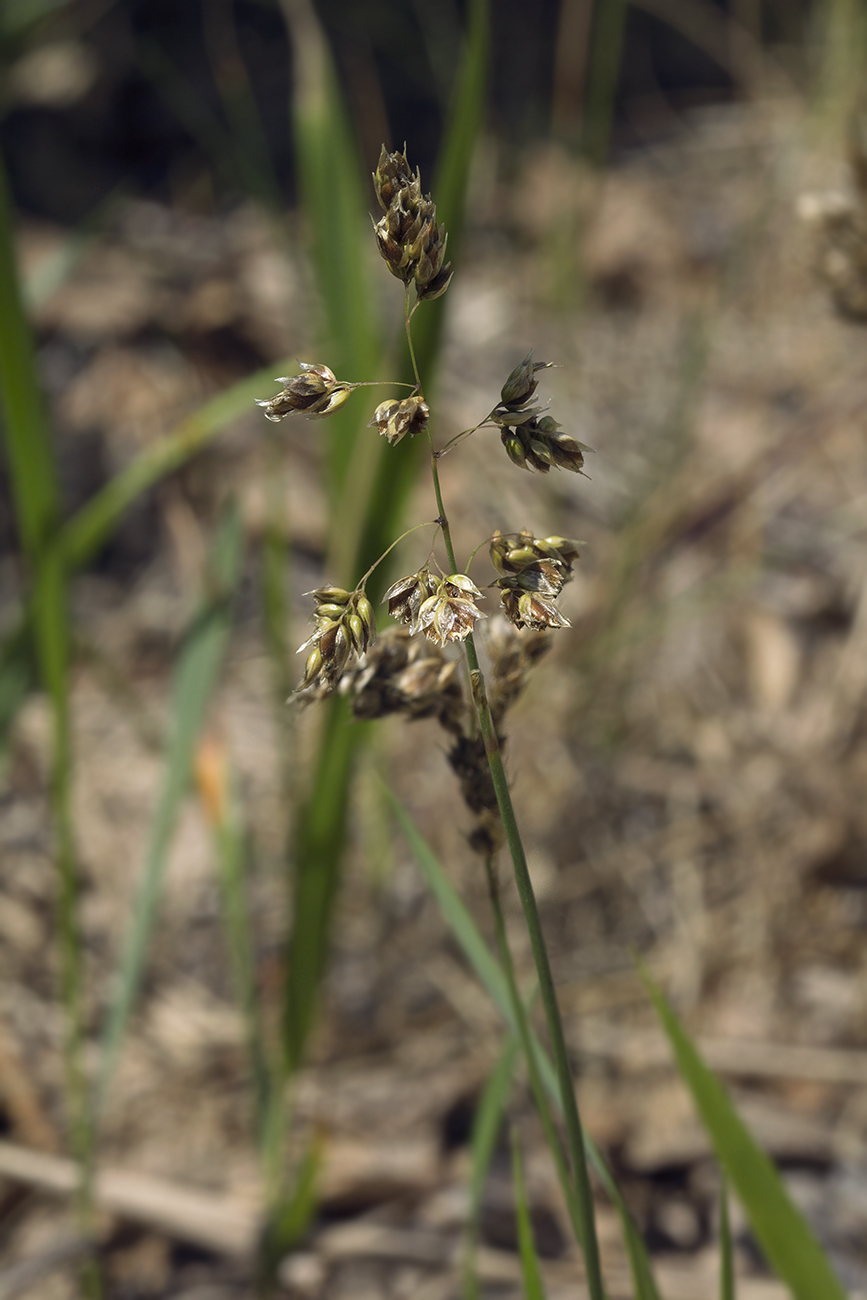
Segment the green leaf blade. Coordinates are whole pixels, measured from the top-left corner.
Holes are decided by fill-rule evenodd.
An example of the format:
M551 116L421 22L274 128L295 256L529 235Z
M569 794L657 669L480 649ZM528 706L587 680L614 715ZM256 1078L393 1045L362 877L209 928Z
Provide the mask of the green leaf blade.
M737 1113L720 1079L707 1067L664 996L647 974L643 973L649 994L672 1048L679 1071L692 1095L694 1104L714 1146L718 1158L749 1219L750 1225L767 1259L798 1300L845 1300L845 1291L801 1211L793 1204L774 1165L759 1147Z

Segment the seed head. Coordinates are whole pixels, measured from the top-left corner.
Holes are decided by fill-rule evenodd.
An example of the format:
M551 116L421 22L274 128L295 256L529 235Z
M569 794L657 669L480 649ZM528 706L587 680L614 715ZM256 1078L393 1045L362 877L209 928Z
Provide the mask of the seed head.
M418 572L400 579L389 588L384 597L389 603L389 614L400 622L409 625L412 633L417 631L417 620L422 603L436 594L439 582L431 575L429 568L425 566Z
M263 408L267 419L278 422L286 415L296 411L302 412L309 418L319 418L332 413L341 407L348 399L354 385L339 382L331 370L323 364L300 362L302 374L291 378L282 377L275 381L284 385L283 390L271 400L256 400L256 404Z
M390 445L395 445L408 435L411 437L427 428L431 409L421 397L414 395L401 401L394 399L385 401L378 406L368 427L377 427L380 433L386 437Z
M374 186L382 211L387 212L394 198L399 191L411 185L413 179L405 153L406 145L403 153L396 151L389 154L383 143L377 168L373 175ZM420 187L420 177L417 173L416 180Z
M419 170L412 174L404 152L389 153L383 144L377 169L373 176L378 201L385 215L374 226L374 233L380 253L392 274L408 286L414 283L418 301L436 299L447 289L452 273L450 264L445 263L447 236L436 220L436 209L429 195L422 195Z
M474 601L483 595L465 574L453 574L439 581L435 594L423 602L420 608L416 626L429 639L443 646L449 641L464 640L472 630L475 620L486 616L477 607Z
M351 697L354 715L361 718L376 718L400 711L412 718L436 716L444 728L453 734L460 734L466 709L457 660L447 660L439 647L414 638L407 627L389 627L354 669L342 676L341 687Z
M535 591L542 595L557 596L564 584L571 580L572 565L579 555L578 548L580 543L562 537L536 538L527 530L505 535L496 531L489 546L491 558L500 576L496 584L504 589Z
M546 362L534 362L532 349L524 359L510 374L501 391L502 405L512 410L521 408L531 399L539 383L534 377L536 371L550 367L554 363Z
M315 631L299 648L298 653L309 649L304 675L296 691L303 691L319 681L325 694L336 686L352 654L364 654L376 639L376 627L372 606L363 591L348 592L329 583L309 593L317 601L313 616Z
M571 626L570 622L558 610L552 599L537 593L516 588L505 590L502 597L502 610L508 620L518 628L526 627L536 631L540 631Z
M594 450L561 432L561 426L550 416L534 417L513 428L504 428L501 433L501 439L510 459L521 467L547 474L552 467L581 472L584 464L584 452Z

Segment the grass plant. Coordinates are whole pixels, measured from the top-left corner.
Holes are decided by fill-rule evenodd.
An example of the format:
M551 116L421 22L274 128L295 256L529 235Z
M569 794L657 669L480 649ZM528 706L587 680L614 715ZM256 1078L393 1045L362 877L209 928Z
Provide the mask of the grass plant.
M404 287L405 359L396 367L401 396L381 402L372 421L386 437L378 441L348 407L331 418L326 471L334 524L328 561L339 574L367 575L354 589L320 587L302 694L322 697L325 716L286 858L295 883L281 1049L269 1056L254 988L253 941L245 899L250 847L224 754L210 787L202 731L226 646L244 545L236 513L227 513L216 537L212 570L180 651L174 681L175 716L135 910L107 1023L95 1112L83 1069L82 938L78 916L79 874L71 809L74 760L70 722L72 642L68 614L69 584L140 496L199 453L263 388L272 368L219 395L140 455L69 521L62 521L56 468L15 269L9 199L0 173L0 371L7 456L29 595L0 653L0 748L24 697L37 682L47 692L52 718L51 801L56 869L60 990L66 1016L66 1083L70 1145L82 1169L81 1213L89 1231L89 1185L95 1161L95 1119L104 1101L147 958L173 828L198 755L200 794L209 805L235 989L245 1022L269 1207L262 1262L268 1276L313 1215L321 1149L314 1137L296 1168L283 1167L286 1079L304 1056L317 1009L345 848L353 766L368 729L347 724L352 710L436 714L456 745L452 760L477 823L473 839L488 875L497 949L487 944L445 870L397 800L385 795L451 930L506 1022L506 1044L477 1111L470 1191L474 1218L519 1061L523 1062L586 1266L592 1300L604 1297L589 1170L617 1208L637 1300L660 1300L647 1248L610 1171L582 1124L544 935L503 763L498 723L537 656L538 639L566 624L552 603L571 566L573 543L516 532L486 539L498 572L491 583L513 628L491 639L491 670L484 674L474 637L481 593L455 555L437 469L444 450L431 439L429 408L449 270L439 228L419 188L412 201L423 219L413 238L387 225L393 195L414 185L404 157L390 154L378 179L386 223L379 246ZM326 46L322 42L297 90L295 121L301 185L335 371L352 377L351 391L374 378L383 364L385 330L370 315L371 288L362 240L370 239L359 157ZM845 1295L824 1253L658 989L649 992L725 1174L769 1260L797 1299ZM484 97L490 18L485 0L474 0L435 188L455 254ZM374 615L364 584L381 587L423 453L407 434L427 435L435 517L428 523L446 561L391 584L389 600L425 653L410 650L405 629L374 644ZM486 422L499 431L507 454L521 469L580 468L581 449L530 406L540 364L528 357L511 375ZM496 857L504 844L510 855L532 949L548 1038L543 1046L515 972L500 904ZM596 107L588 116L587 151L605 155L625 5L599 5ZM276 691L286 691L285 535L275 508L265 550L263 582ZM518 1141L512 1162L526 1295L544 1295L529 1219ZM733 1249L724 1187L721 1202L721 1297L734 1295ZM703 333L684 363L691 398L704 365ZM618 583L627 596L634 581L635 555L627 546ZM830 7L841 30L853 22L851 0ZM465 1275L466 1296L476 1295L471 1229ZM614 642L622 636L616 592L607 633ZM466 660L459 672L440 651L458 644Z

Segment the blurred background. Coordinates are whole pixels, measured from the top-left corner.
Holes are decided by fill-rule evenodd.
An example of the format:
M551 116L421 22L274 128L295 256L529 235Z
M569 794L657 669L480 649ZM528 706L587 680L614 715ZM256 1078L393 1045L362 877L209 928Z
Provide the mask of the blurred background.
M783 1173L852 1295L867 1293L867 810L867 364L867 15L860 0L496 0L483 4L321 0L6 0L0 12L0 150L6 173L0 318L5 410L0 499L0 1296L99 1294L81 1261L97 1258L103 1295L220 1300L253 1294L262 1260L277 1296L460 1296L471 1123L502 1046L502 1025L430 893L382 785L395 791L488 938L492 931L484 875L435 721L353 722L345 701L310 709L284 704L300 675L311 589L326 580L351 586L400 531L435 514L423 447L388 448L366 425L387 390L360 390L332 422L268 424L254 405L301 362L325 362L344 380L406 378L401 291L377 258L369 223L379 147L405 148L448 229L455 276L443 300L418 311L418 345L438 443L480 421L527 350L550 363L539 392L566 431L593 447L584 476L525 474L508 461L495 431L479 430L441 464L459 556L499 529L582 539L582 557L561 604L573 627L559 631L506 722L508 767L552 952L586 1125L604 1151L643 1232L668 1300L708 1293L716 1252L717 1171L633 965L642 954ZM574 1293L580 1272L554 1176L519 1073L509 1106L526 1142L530 1202L550 1297ZM481 1204L478 1295L521 1295L508 1159L498 1147ZM74 1210L75 1158L117 1171L85 1234ZM742 1297L780 1297L743 1222L735 1220ZM612 1297L632 1294L613 1212L601 1202L600 1233ZM503 865L505 903L518 967L530 986L531 956ZM426 560L424 532L408 537L376 589ZM490 582L484 546L471 572Z

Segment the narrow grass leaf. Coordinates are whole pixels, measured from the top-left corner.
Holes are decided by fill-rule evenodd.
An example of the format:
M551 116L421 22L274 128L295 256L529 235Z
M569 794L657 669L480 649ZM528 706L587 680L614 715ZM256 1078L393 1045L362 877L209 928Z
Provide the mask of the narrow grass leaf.
M292 110L300 194L323 308L326 360L339 377L356 381L373 380L382 350L369 271L371 230L360 156L326 40L311 5L302 0L284 0L283 6L296 55ZM368 729L349 727L345 701L335 698L328 703L308 795L298 814L290 855L294 869L293 927L289 939L284 1014L286 1048L290 1065L299 1065L315 1014L319 988L326 964L332 914L346 838L346 817L354 755ZM369 504L369 485L383 448L366 427L368 416L362 389L342 411L329 418L324 434L328 441L328 475L333 517L337 522L329 542L329 566L340 579L350 584L367 565L358 553Z
M386 792L397 820L421 871L455 937L484 987L513 1033L517 1035L518 1029L512 1009L506 977L440 862L399 800L386 786ZM600 1151L586 1131L584 1137L588 1159L617 1211L622 1227L637 1300L660 1300L653 1276L647 1249ZM540 1071L546 1090L556 1105L560 1105L560 1091L555 1069L549 1057L534 1036L534 1046Z
M801 1212L791 1200L774 1165L761 1150L741 1120L720 1080L706 1065L664 996L646 972L642 972L651 999L672 1047L679 1071L689 1089L700 1117L710 1137L719 1160L746 1213L752 1229L766 1257L797 1300L845 1300L845 1291Z
M499 1059L487 1082L477 1107L471 1138L471 1159L469 1193L469 1212L463 1270L464 1300L479 1300L480 1292L475 1263L476 1250L479 1234L479 1223L484 1189L506 1108L520 1051L520 1039L513 1033L507 1038Z
M734 1249L730 1223L727 1182L724 1177L721 1181L719 1209L720 1221L720 1300L735 1300L734 1261Z
M517 1129L513 1128L511 1134L512 1172L515 1195L517 1231L524 1289L526 1300L545 1300L545 1293L538 1262L524 1179L519 1137Z
M91 1230L93 1133L88 1117L83 1061L82 985L83 947L78 917L79 881L73 830L72 799L73 756L69 700L70 639L66 574L57 544L60 515L60 494L48 423L38 379L34 341L24 309L15 256L13 218L5 171L0 159L0 399L12 496L22 549L31 582L29 605L36 665L53 714L50 795L57 880L57 922L59 935L60 993L64 1011L65 1089L72 1149L82 1172L77 1204L83 1230ZM9 719L29 685L31 669L20 634L12 633L4 660L3 709Z
M15 632L5 640L0 650L0 759L6 753L12 724L17 713L36 680L31 644L26 625L22 623Z
M172 724L161 787L149 833L142 874L132 912L132 919L122 945L117 979L103 1035L103 1047L96 1101L97 1113L104 1102L142 976L173 831L191 779L194 752L225 650L231 623L230 599L238 578L242 548L242 534L238 512L233 508L226 514L212 548L212 566L206 595L185 636L174 675L171 712Z
M205 736L196 749L194 768L199 797L206 820L211 827L216 852L223 919L235 998L243 1020L254 1089L255 1116L261 1142L265 1139L270 1085L257 993L253 936L246 890L246 876L251 847L238 800L234 775L225 746L213 737Z
M312 6L302 0L283 0L295 52L292 111L301 204L315 269L329 351L328 363L339 377L354 381L376 379L374 371L381 354L381 336L370 273L372 237L369 214L370 189L328 45ZM339 503L352 463L352 449L367 421L357 413L362 397L358 394L345 410L329 418L325 434L330 443L329 470L335 505ZM379 450L371 440L372 455Z
M260 1274L266 1289L273 1285L280 1264L287 1254L302 1238L313 1220L318 1201L318 1190L324 1155L324 1137L320 1134L314 1134L297 1168L292 1172L291 1184L269 1211L267 1223L260 1247Z
M145 492L187 463L221 432L229 422L252 409L254 399L263 396L273 384L273 372L277 367L271 366L223 391L178 423L171 433L142 452L100 490L69 522L63 530L60 541L66 563L70 569L81 568L98 553L127 509Z

